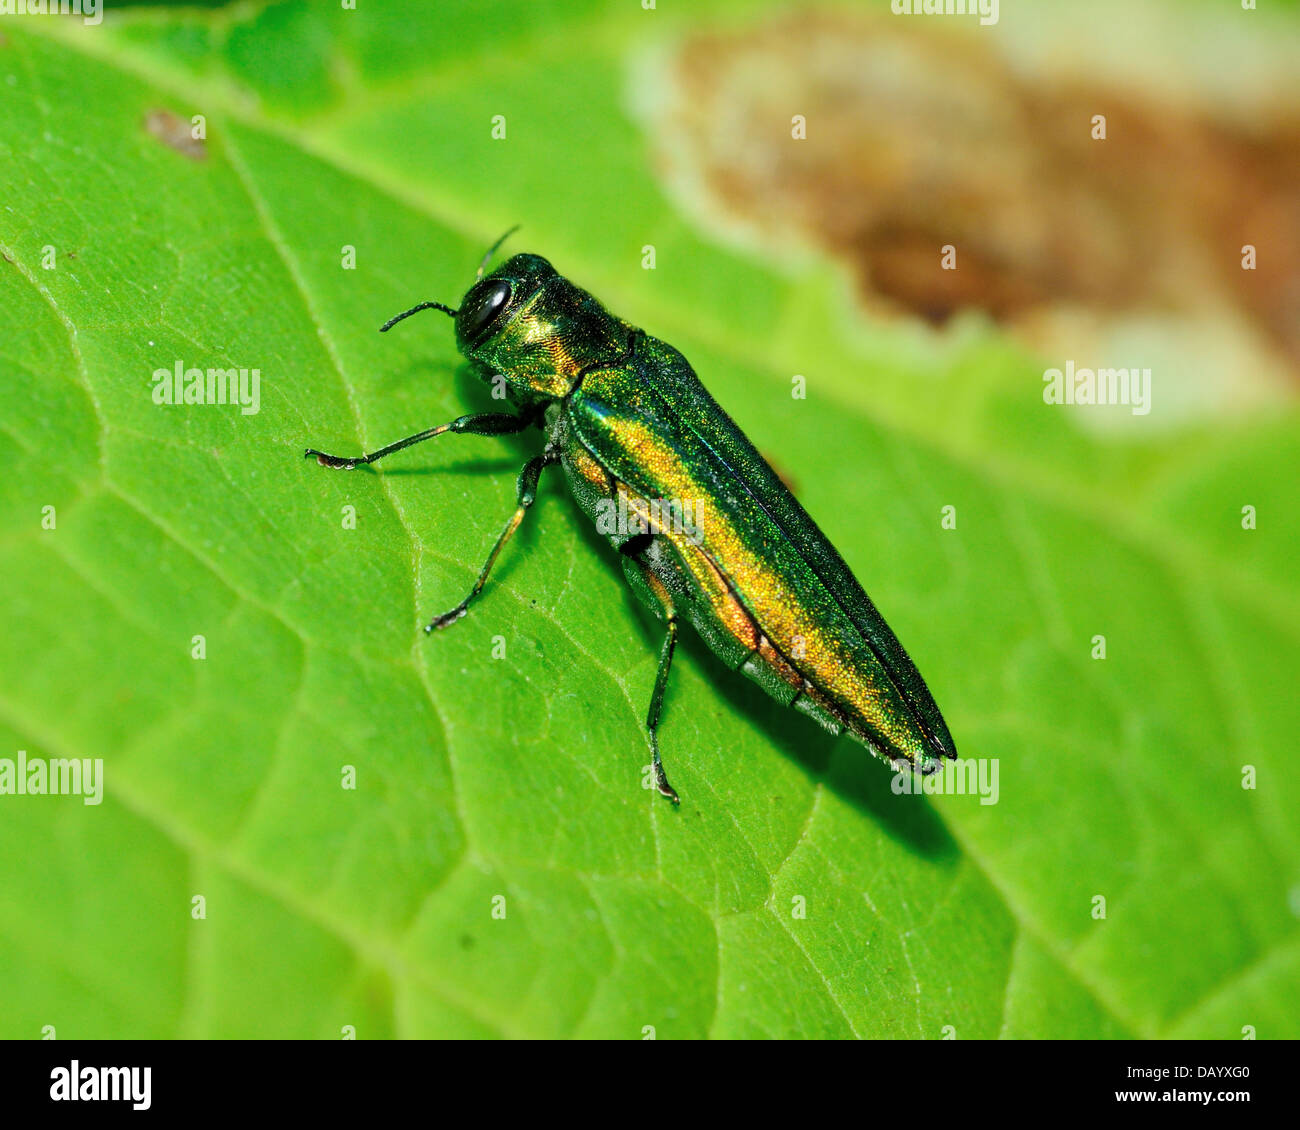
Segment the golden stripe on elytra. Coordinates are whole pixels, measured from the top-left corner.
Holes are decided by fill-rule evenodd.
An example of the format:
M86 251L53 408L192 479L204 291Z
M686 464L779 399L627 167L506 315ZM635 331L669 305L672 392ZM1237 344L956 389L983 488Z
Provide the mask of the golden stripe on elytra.
M834 716L857 713L887 735L896 730L904 749L908 743L906 731L894 726L890 711L883 708L881 689L861 668L850 650L820 629L815 619L796 602L787 599L777 576L731 524L710 522L705 514L702 523L703 540L696 546L683 531L661 530L702 589L725 629L743 645L771 661L759 644L763 637L793 664L794 640L802 638L805 647L797 665L813 685L804 692ZM702 500L710 494L671 451L666 451L644 424L619 419L611 437L647 469L662 497ZM753 607L742 607L723 575L736 576ZM638 509L629 493L628 510Z

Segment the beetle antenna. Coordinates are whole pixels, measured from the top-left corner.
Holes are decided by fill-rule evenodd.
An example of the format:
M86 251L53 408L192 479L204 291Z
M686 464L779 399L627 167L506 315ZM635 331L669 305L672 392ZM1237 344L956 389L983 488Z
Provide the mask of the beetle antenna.
M380 327L380 333L386 332L400 321L418 312L428 309L435 309L443 312L454 318L459 312L441 303L433 301L425 301L397 315L390 319Z
M485 269L494 254L501 246L521 225L516 224L499 238L489 249L483 257L479 265L476 275L476 280L482 278Z

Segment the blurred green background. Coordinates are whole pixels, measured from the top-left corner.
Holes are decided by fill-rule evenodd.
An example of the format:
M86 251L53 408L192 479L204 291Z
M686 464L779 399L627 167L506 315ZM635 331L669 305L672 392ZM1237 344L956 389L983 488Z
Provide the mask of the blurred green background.
M2 381L0 757L104 759L105 801L0 795L0 1037L768 1036L1293 1038L1300 1034L1300 788L1295 766L1300 600L1296 590L1300 248L1296 6L1003 4L999 21L891 16L888 4L362 3L353 11L331 2L110 10L101 25L30 16L0 20L0 377ZM624 317L678 346L835 542L925 673L964 756L999 759L1000 799L893 796L886 769L724 670L692 636L679 651L661 735L680 811L639 787L659 631L625 591L616 561L553 478L472 615L434 640L418 626L460 598L514 502L514 475L537 441L446 437L373 469L333 475L300 457L304 445L357 453L493 402L460 368L447 322L418 319L381 338L380 322L422 298L458 302L486 245L516 222L511 249L537 251ZM1044 404L1043 369L1065 363L1151 367L1151 413ZM176 364L260 369L261 411L153 404L150 374Z

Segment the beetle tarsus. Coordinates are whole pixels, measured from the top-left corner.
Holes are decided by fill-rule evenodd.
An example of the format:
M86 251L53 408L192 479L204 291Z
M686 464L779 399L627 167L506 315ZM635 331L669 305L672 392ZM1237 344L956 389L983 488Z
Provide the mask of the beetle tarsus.
M654 767L656 788L660 795L666 797L675 805L681 805L679 796L669 783L661 763L656 760Z
M431 633L435 630L441 630L467 614L468 600L449 611L434 618L425 628L426 633Z
M367 461L363 458L341 457L327 454L314 449L307 448L305 452L305 457L310 458L314 457L320 465L333 468L350 470L355 468L358 464Z

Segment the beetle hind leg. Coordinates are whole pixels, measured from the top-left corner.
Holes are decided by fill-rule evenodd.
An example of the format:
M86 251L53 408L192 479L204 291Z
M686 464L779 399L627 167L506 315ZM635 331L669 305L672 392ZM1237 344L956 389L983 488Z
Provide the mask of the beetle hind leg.
M667 682L676 643L679 620L673 597L663 582L650 567L638 551L624 557L625 572L633 588L666 624L667 632L661 649L654 687L646 719L647 732L652 754L652 771L656 790L675 805L680 804L680 798L667 779L659 749L658 729Z
M680 798L668 781L662 763L658 742L657 731L667 679L676 642L678 622L675 612L671 612L668 619L668 629L661 651L654 689L648 711L646 724L652 752L652 764L656 789L661 795L666 797L675 805L680 804Z

